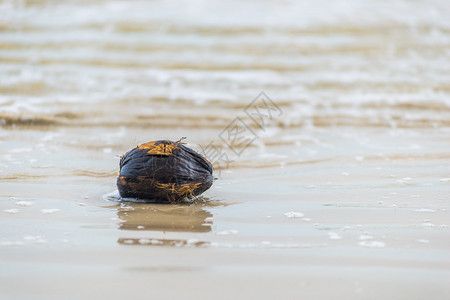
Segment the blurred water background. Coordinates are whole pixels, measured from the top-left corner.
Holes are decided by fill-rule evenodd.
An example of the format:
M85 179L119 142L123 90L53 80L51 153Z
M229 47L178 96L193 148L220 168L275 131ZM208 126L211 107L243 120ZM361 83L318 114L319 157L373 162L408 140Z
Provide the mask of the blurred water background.
M409 298L448 294L449 246L448 225L450 161L450 4L448 0L228 1L105 1L24 1L0 0L0 188L2 223L0 249L7 258L2 273L5 295L42 295L46 280L63 280L59 288L71 290L68 280L85 284L74 265L86 265L86 274L99 271L113 283L125 273L139 283L144 273L153 276L158 296L178 296L177 291L160 284L169 275L188 284L182 287L193 294L198 284L188 277L194 271L212 288L201 290L216 297L225 279L249 297L257 287L259 298L296 294L294 287L312 287L306 295L314 296L322 282L344 298L366 292L365 296ZM205 195L210 201L202 205L173 207L117 204L103 195L114 191L120 155L138 144L159 139L177 140L186 135L188 145L201 152L211 144L227 155L226 164L215 161L217 181ZM223 140L227 128L237 117L253 131L255 137L242 152L236 153ZM263 91L280 110L263 129L244 110ZM222 250L184 249L184 253L122 247L129 244L197 245L197 240ZM20 292L21 278L32 278L46 274L38 283ZM44 269L48 262L64 263L64 272L57 268ZM102 290L117 296L119 289L105 283ZM23 258L37 270L27 274ZM353 270L342 282L340 278L350 264ZM83 290L87 296L95 294L95 287ZM108 253L108 258L98 260L97 252ZM259 272L253 264L265 267L269 272ZM288 248L287 252L257 252ZM365 252L367 247L387 252ZM371 274L375 264L385 266ZM60 289L53 287L52 295L58 295ZM221 296L233 297L231 289ZM122 267L118 269L105 269L115 264ZM306 264L312 273L301 271ZM232 261L228 251L237 256ZM51 249L55 258L46 255Z

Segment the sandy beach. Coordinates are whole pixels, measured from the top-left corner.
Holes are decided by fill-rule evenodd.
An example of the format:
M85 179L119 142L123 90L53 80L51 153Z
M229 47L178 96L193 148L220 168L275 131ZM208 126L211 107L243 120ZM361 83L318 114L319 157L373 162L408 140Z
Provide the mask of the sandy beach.
M346 1L228 2L97 1L22 2L2 1L0 11L0 299L117 299L121 298L176 299L446 299L450 297L450 75L450 5L444 1ZM186 136L186 145L206 156L215 166L213 186L193 202L170 205L122 202L116 187L120 156L139 144L158 139L178 140ZM236 141L236 129L245 132Z

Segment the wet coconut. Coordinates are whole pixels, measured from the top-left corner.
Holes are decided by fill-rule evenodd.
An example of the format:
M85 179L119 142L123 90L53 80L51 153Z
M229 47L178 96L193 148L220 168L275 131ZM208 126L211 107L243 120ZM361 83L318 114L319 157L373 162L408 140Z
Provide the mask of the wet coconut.
M195 151L183 145L180 141L176 142L165 140L160 140L143 144L131 150L121 157L119 176L117 180L117 187L122 198L137 198L142 201L166 203L174 203L179 202L185 199L190 199L206 191L213 184L212 165L207 160Z

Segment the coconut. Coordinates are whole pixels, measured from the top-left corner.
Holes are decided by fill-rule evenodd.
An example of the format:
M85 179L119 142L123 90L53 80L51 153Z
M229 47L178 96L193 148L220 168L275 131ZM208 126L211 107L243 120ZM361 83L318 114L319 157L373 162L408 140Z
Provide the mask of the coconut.
M175 203L194 198L210 188L213 182L213 169L211 163L195 151L185 146L179 141L175 142L167 140L159 140L140 145L126 153L121 158L119 175L117 181L117 187L122 198L130 198L137 199L141 201L163 203Z

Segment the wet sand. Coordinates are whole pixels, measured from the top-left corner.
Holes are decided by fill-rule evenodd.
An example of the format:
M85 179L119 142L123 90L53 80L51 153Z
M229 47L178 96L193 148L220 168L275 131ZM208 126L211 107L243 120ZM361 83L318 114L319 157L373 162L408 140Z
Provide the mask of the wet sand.
M304 163L300 165L259 168L234 168L223 171L210 190L192 204L168 205L117 202L114 190L116 156L98 151L69 151L70 146L61 147L55 152L78 158L67 162L67 168L73 170L80 161L94 166L98 173L92 172L60 174L2 180L1 279L1 292L7 298L72 298L145 296L161 299L210 297L220 299L256 297L269 300L275 297L337 298L394 299L422 299L431 295L435 299L445 299L449 292L450 265L449 200L448 156L430 151L418 160L413 152L400 158L397 154L371 157L368 150L364 159L349 151L324 162ZM336 154L352 145L334 146ZM415 142L432 149L431 145L415 138ZM447 141L438 138L436 143L445 145ZM292 148L280 147L279 151L284 152ZM33 151L38 160L45 158Z
M175 3L152 1L116 1L0 2L0 299L59 299L144 297L154 299L251 299L449 299L450 292L450 114L449 75L450 7L446 1L292 1L266 1L264 6L248 2L190 1ZM160 139L178 140L186 135L188 146L206 155L214 163L216 180L210 189L191 204L167 205L121 202L115 186L120 156L138 144ZM233 124L241 124L247 143L232 144ZM265 116L255 114L255 103L272 105ZM266 102L252 102L263 90ZM226 154L220 159L212 149Z

